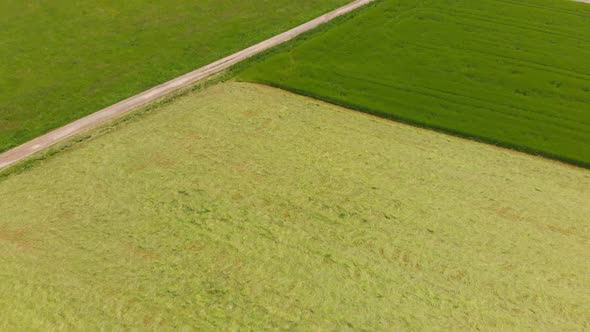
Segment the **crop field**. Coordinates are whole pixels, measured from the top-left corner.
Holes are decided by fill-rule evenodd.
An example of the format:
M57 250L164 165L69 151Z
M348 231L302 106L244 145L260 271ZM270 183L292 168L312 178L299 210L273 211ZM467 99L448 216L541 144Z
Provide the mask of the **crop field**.
M91 137L21 171L0 177L0 330L97 329L137 328L226 330L238 327L313 330L390 330L394 328L458 330L492 328L503 330L572 330L590 327L590 219L590 172L543 159L389 121L264 86L244 83L224 83L164 105L159 109L93 133Z
M92 0L81 2L66 0L39 1L4 0L0 2L0 152L36 137L60 126L235 52L344 4L348 0L271 0L200 0L196 1L180 0L153 1L133 0Z
M546 156L590 168L590 38L590 5L562 0L456 0L452 1L430 0L382 0L356 14L263 57L240 73L241 80L263 83L294 91L359 110L417 125Z

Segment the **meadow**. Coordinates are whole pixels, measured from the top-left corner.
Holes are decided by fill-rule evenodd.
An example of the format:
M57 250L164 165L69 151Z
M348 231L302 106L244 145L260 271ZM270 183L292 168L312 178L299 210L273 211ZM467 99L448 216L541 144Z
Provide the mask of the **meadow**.
M253 66L243 66L240 79L279 87L341 105L404 122L549 157L590 168L590 37L585 32L590 31L590 5L571 1L553 0L462 0L446 1L383 0L342 20L256 59Z
M97 0L79 2L68 0L34 1L6 0L0 2L0 152L8 149L70 122L256 43L322 14L348 2L347 0L300 0L296 1L280 0L267 1L263 0L201 0L197 1L179 0L155 1L131 0L127 1Z
M0 330L196 329L213 330L251 329L342 330L444 329L453 330L576 330L590 327L590 285L590 172L547 160L381 119L268 87L243 83L224 83L94 131L45 159L0 178Z

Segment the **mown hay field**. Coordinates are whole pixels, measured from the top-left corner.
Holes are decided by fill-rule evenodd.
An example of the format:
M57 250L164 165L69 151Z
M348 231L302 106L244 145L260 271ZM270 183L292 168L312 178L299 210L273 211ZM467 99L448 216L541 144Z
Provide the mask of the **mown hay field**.
M468 0L446 1L383 0L351 17L277 51L259 61L258 65L246 67L240 76L243 80L269 84L360 110L413 124L550 157L590 168L590 36L590 5L571 1L555 0Z
M275 0L271 1L259 0L177 0L155 1L133 0L89 0L82 2L67 0L37 1L3 0L0 4L0 153L56 128L240 50L318 16L348 2L348 0Z
M589 328L590 296L590 172L538 158L392 122L264 86L241 83L226 83L195 93L118 125L117 130L96 132L89 139L0 180L0 330L137 328L222 330L235 328L320 330L350 330L433 329L568 330Z

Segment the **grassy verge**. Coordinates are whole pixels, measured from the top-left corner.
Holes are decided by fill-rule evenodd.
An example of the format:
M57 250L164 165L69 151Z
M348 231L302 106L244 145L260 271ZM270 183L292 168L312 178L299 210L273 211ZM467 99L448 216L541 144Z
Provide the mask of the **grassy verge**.
M152 102L144 106L139 107L117 118L111 120L101 125L57 143L54 145L10 166L0 169L0 181L3 179L12 175L21 173L41 164L44 161L59 153L64 152L75 147L79 144L85 142L89 142L128 123L140 120L157 110L173 102L179 98L187 96L188 94L197 92L217 84L231 80L235 74L230 70L225 70L197 82L192 85L176 91Z
M77 3L67 0L33 3L9 0L0 2L0 134L0 152L4 151L65 124L253 44L346 3L348 0L296 1L216 1L204 0L194 1L178 0L149 2L137 0L126 1L96 0Z
M241 68L240 79L272 85L359 110L409 123L560 160L585 167L590 167L590 76L590 68L585 60L590 56L590 40L579 32L588 30L589 6L565 1L454 1L381 1L346 20L255 60L252 66Z
M164 105L157 111L95 138L88 144L77 144L34 167L0 180L0 329L240 329L369 329L374 330L442 328L456 330L492 328L549 330L578 329L588 326L590 275L589 225L590 175L586 170L570 168L533 157L378 119L275 89L248 84L220 84Z

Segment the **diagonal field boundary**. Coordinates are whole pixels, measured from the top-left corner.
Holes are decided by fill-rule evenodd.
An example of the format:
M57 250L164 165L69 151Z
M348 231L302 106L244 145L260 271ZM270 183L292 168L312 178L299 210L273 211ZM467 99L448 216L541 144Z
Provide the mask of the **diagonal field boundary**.
M222 59L160 85L108 107L48 133L10 150L0 154L0 169L16 163L36 153L68 138L86 131L147 104L180 89L187 87L196 82L230 67L235 64L262 52L292 39L303 33L311 30L338 17L355 10L373 1L374 0L356 0L351 3L294 28Z

